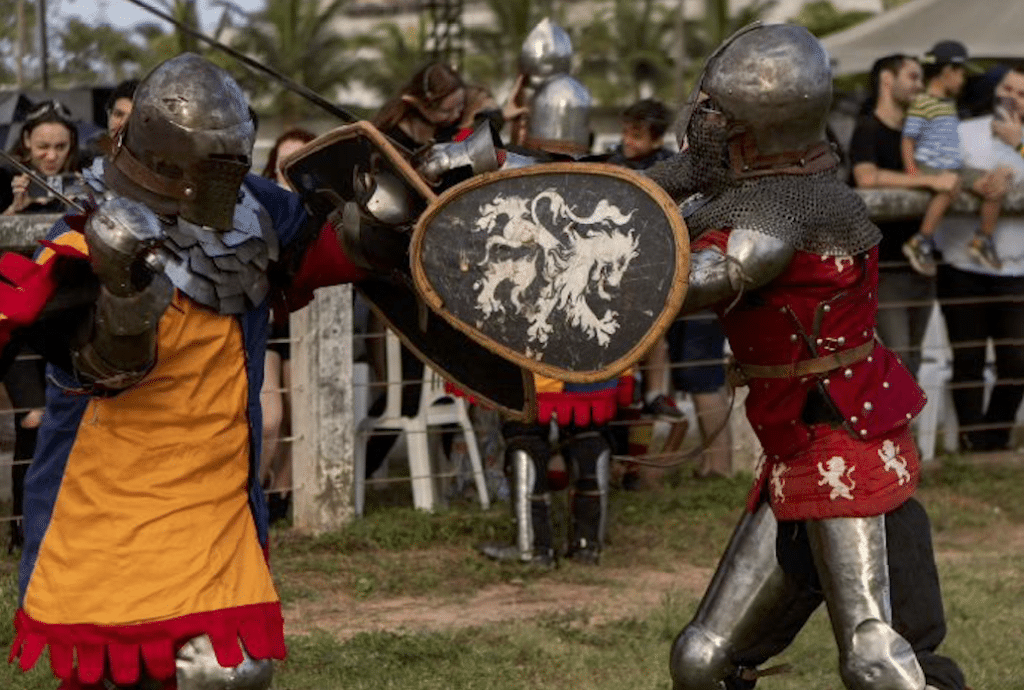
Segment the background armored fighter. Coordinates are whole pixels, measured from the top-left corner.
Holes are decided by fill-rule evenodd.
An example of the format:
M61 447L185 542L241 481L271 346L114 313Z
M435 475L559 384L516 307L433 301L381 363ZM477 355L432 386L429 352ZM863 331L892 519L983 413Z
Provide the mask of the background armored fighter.
M632 397L632 375L621 375L668 326L682 300L687 265L685 232L670 201L640 176L612 167L575 162L589 150L591 97L586 88L567 73L571 60L571 45L565 30L545 19L523 44L521 63L540 78L525 115L525 146L498 156L448 156L451 145L435 146L423 160L501 160L502 171L473 178L446 192L418 221L412 247L413 273L421 293L453 323L472 323L481 310L488 317L474 337L536 372L537 419L505 423L505 470L510 480L516 537L512 544L484 544L482 551L493 558L553 565L557 551L551 512L548 464L553 452L549 437L554 426L573 481L568 556L596 564L605 540L611 454L607 424ZM461 245L462 262L453 265L439 248ZM598 371L571 363L581 353L588 360L608 364ZM495 295L510 292L512 297L495 303ZM591 347L606 352L604 360Z
M785 648L824 599L839 649L840 676L850 690L963 690L963 676L952 661L933 654L945 631L926 514L912 498L919 474L918 455L907 426L924 404L924 394L896 356L874 341L879 230L869 222L865 208L835 175L836 158L824 137L825 118L832 97L828 54L805 29L787 25L753 26L728 40L709 60L685 116L688 149L650 173L681 202L695 244L684 313L712 305L721 318L737 362L737 373L750 387L746 412L765 450L747 508L696 615L673 644L670 667L676 690L732 690L754 687L758 666Z

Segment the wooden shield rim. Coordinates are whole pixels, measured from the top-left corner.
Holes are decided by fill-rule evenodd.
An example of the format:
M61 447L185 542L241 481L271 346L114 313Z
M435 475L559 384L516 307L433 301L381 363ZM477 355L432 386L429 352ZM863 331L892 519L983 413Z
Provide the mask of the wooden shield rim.
M437 199L437 194L415 170L393 142L370 122L364 120L340 126L314 139L285 158L281 168L290 179L289 171L296 162L340 142L358 138L362 136L370 140L386 157L396 170L429 204Z
M429 306L450 324L490 350L530 371L561 381L573 383L590 383L608 380L623 373L644 356L677 317L687 291L690 253L688 231L677 205L663 189L644 175L623 167L602 163L565 162L561 163L545 163L527 167L487 173L474 177L447 190L433 201L420 217L414 229L410 247L411 272L417 289ZM576 174L594 174L626 180L647 193L661 208L676 239L675 271L670 290L661 313L643 338L621 357L598 370L571 371L529 358L495 341L476 329L456 318L443 308L443 301L428 279L422 263L422 248L427 226L454 198L500 179L563 173Z
M353 285L363 295L370 308L399 339L404 347L408 348L424 365L434 370L445 380L450 382L462 391L467 398L473 397L483 405L499 411L512 421L529 422L536 420L538 413L538 405L534 378L529 371L520 366L523 381L524 405L523 409L514 409L501 404L477 391L471 384L453 380L449 373L438 370L433 364L432 360L424 355L409 339L403 331L395 327L388 315L360 287L358 282Z

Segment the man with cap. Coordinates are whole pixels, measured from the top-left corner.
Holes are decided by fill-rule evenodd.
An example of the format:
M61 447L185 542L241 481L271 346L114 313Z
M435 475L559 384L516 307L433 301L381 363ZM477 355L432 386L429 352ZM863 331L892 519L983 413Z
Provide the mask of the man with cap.
M959 42L947 40L936 44L922 59L925 89L911 102L903 128L902 152L905 169L909 175L934 174L949 170L958 170L962 186L981 197L981 224L969 246L970 256L979 264L998 270L1000 263L993 237L1009 173L1004 165L991 172L965 167L957 131L959 120L955 100L965 85L967 69L973 68L967 60L967 50ZM934 276L936 272L934 233L958 190L936 193L927 207L918 232L904 244L903 250L914 269L925 275Z

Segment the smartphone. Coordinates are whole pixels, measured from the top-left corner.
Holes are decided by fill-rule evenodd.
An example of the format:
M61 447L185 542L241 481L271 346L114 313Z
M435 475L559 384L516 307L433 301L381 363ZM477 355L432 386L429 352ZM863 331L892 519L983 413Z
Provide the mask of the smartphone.
M1017 103L1015 99L1010 97L1004 97L996 96L995 101L994 115L997 119L1004 120L1009 120L1011 116L1017 113Z
M30 178L29 185L27 192L28 197L34 202L41 203L48 201L54 198L53 192L34 180ZM57 187L55 183L59 183L60 177L47 178L47 182L52 186Z
M76 200L89 198L89 189L81 177L73 173L66 173L60 175L47 177L46 181L52 190L31 179L28 189L28 197L35 203L48 203L57 198L52 189L67 197Z

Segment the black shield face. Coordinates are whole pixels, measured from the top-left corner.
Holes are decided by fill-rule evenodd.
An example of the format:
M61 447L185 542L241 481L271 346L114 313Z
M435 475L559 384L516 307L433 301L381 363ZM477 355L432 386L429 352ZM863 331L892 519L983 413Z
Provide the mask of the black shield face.
M689 257L687 232L676 207L666 193L641 175L615 166L581 163L545 164L480 176L451 189L427 209L414 231L411 253L413 276L427 303L456 328L483 345L533 371L565 381L588 382L612 378L640 359L676 316L685 294Z
M374 180L384 177L396 180L404 186L403 203L408 206L408 215L413 218L419 215L436 196L428 184L417 174L403 154L394 144L369 122L358 122L340 127L313 140L290 156L282 166L284 174L309 205L321 205L328 210L339 207L346 201L364 202L373 192Z
M360 282L357 287L370 303L374 310L399 336L405 346L468 395L501 411L510 418L529 421L536 416L536 403L532 375L517 365L482 346L429 310L411 287L392 277L376 277Z
M376 274L356 285L375 311L398 335L405 346L464 392L516 419L529 420L537 413L532 376L517 365L479 344L432 312L417 293L409 273ZM284 173L312 208L319 205L328 210L339 207L346 201L357 201L362 206L373 193L374 181L386 177L399 183L405 191L390 189L391 199L401 199L404 214L416 218L436 196L413 169L400 150L370 123L358 122L337 129L314 140L291 156L283 166Z

